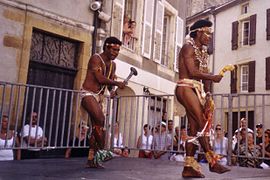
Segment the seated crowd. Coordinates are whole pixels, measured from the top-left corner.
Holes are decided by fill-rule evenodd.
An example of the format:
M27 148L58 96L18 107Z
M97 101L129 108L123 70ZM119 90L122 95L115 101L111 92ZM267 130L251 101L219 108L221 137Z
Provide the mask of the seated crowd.
M185 142L191 138L188 135L188 128L185 126L176 126L174 129L174 122L171 120L163 120L152 127L148 124L144 124L142 133L137 140L138 158L144 158L165 159L173 161L180 161L184 162L185 154ZM48 142L42 127L37 124L38 113L32 112L27 116L25 124L18 133L10 129L9 125L10 121L8 116L2 114L1 119L0 146L0 161L39 158L42 147L46 146ZM242 118L240 126L234 133L232 144L232 150L233 154L232 159L232 164L245 167L264 168L270 168L270 129L264 129L263 124L257 124L255 134L252 129L247 128L246 118ZM71 138L68 147L65 151L64 158L76 157L85 157L88 155L89 137L89 128L85 122L81 122L78 127L78 131L74 137L76 139ZM221 124L216 124L213 130L210 134L210 141L214 152L220 155L219 162L224 165L227 165L228 145L228 140ZM118 157L128 157L130 153L130 149L123 144L123 136L119 129L119 123L115 123L114 127L113 150L113 156ZM197 153L197 161L204 162L205 157L198 146ZM14 146L19 148L12 149Z

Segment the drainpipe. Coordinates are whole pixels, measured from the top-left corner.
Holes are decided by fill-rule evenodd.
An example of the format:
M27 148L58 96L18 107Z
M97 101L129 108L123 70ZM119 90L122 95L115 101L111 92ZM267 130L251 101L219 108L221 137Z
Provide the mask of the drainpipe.
M214 23L214 35L212 36L213 38L213 62L212 64L213 74L215 74L215 68L214 70L215 66L215 41L216 37L215 39L216 35L216 18L215 9L216 7L215 6L211 8L211 14L213 15ZM212 92L214 95L214 88L212 88Z
M94 30L92 36L92 54L93 56L96 52L96 49L97 35L98 23L99 25L98 20L98 11L97 9L94 13L94 18L93 22Z

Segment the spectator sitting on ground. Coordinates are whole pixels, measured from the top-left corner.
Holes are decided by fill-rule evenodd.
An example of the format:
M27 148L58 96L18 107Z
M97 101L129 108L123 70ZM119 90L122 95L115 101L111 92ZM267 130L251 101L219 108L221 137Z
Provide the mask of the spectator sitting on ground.
M185 162L184 161L184 159L185 143L188 138L187 131L186 132L186 128L183 124L183 126L181 126L181 130L179 130L179 126L178 125L175 129L175 135L173 141L173 150L178 152L173 154L170 158L170 160L175 161Z
M131 150L127 147L123 147L125 148L122 148L122 157L129 157L130 151Z
M168 135L172 136L170 137L173 138L173 132L174 134L173 129L174 127L172 126L174 126L173 121L174 120L168 120Z
M24 159L35 159L40 157L40 151L42 146L46 145L47 141L47 139L44 135L43 130L40 126L37 126L38 118L38 114L35 112L33 112L29 114L31 115L26 116L28 117L27 119L29 124L26 124L21 131L23 140L22 144L24 148L27 148L21 150L21 158Z
M87 132L89 128L85 122L83 122L79 124L78 128L78 132L75 138L74 143L74 148L70 148L73 147L73 139L70 140L69 144L69 148L66 149L65 154L65 158L76 157L87 157L88 155L89 150L88 145L89 147L89 141L88 134ZM79 148L76 148L77 147ZM80 148L81 147L83 148Z
M5 161L12 160L17 159L15 160L20 160L20 149L16 150L15 149L16 155L17 156L14 156L14 152L12 149L15 142L15 146L19 147L19 140L14 131L9 129L8 131L8 127L9 119L7 115L3 115L1 119L1 123L0 142L0 148L4 148L5 149L0 149L0 161Z
M250 131L247 135L247 143L244 143L240 145L239 150L240 152L238 153L242 156L246 156L244 157L239 157L239 165L243 167L254 167L260 168L261 160L258 158L255 157L261 157L261 149L259 145L254 145L254 134L251 132Z
M166 155L166 151L170 149L172 144L171 145L172 141L171 136L166 133L166 123L162 121L160 125L158 125L158 130L157 134L154 135L153 142L153 148L155 151L153 152L155 160L156 159L168 159L168 156L164 156Z
M263 166L262 166L262 164L259 166L263 167L265 169L265 168L269 168L270 166L270 135L270 131L265 131L265 149L264 154L265 152L265 158L269 158L269 159L264 159L263 162L264 163L266 164Z
M150 131L151 127L147 124L145 124L143 128L144 130L144 131L143 135L139 136L137 143L137 148L140 149L139 152L139 158L150 158L151 160L152 156L152 153L151 148L153 140L153 136L152 136Z
M122 154L122 148L124 148L123 142L123 138L121 132L119 132L119 122L116 122L114 126L114 146L113 153L120 155Z
M215 128L215 137L213 143L212 141L213 147L213 149L215 153L220 155L223 156L227 156L228 146L228 140L225 136L224 138L224 132L221 125L219 124L217 124ZM218 161L223 165L227 165L227 157L223 157Z
M263 135L263 125L261 124L257 124L256 127L256 144L259 145L263 142L263 137L262 139Z

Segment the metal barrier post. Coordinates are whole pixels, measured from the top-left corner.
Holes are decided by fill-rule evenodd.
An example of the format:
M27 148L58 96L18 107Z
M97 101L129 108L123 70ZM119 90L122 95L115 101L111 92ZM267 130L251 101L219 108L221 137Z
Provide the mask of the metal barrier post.
M231 165L232 161L231 163L232 155L232 137L233 125L232 121L233 117L232 119L233 114L232 113L233 101L233 97L230 93L228 96L228 111L229 109L228 114L228 148L229 146L228 151L228 155L227 159L228 161L228 165Z

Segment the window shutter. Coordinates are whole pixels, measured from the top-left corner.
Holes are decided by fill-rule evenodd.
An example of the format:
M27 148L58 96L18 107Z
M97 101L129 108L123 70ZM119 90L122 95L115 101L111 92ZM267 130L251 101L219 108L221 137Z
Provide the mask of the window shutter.
M163 29L164 11L164 6L161 1L158 1L157 4L156 8L155 29L155 33L154 50L154 60L159 63L161 63L162 44Z
M121 40L122 40L123 28L124 9L124 1L122 0L117 0L113 5L112 21L112 25L111 36L114 36Z
M254 92L255 90L255 61L251 61L250 63L249 61L249 72L248 87L248 92Z
M235 64L235 68L232 72L231 70L231 93L237 93L237 67Z
M266 60L266 90L270 90L270 57L267 57Z
M232 41L231 39L232 46L232 50L236 50L238 47L238 23L239 25L238 21L236 21L232 23Z
M270 40L270 9L267 9L267 13L266 17L267 15L266 20L266 28L267 26L266 33L267 31L266 36L267 36L266 39L269 40Z
M144 9L144 24L143 29L142 46L142 55L150 59L151 53L152 35L153 16L154 8L154 0L145 0Z
M176 31L175 35L176 41L175 39L176 44L175 48L175 52L174 69L177 73L178 71L178 63L179 63L178 61L179 53L182 47L183 43L183 28L184 28L183 24L183 20L179 17L177 15L176 22Z
M249 37L250 35L249 44L250 45L254 45L256 42L256 15L257 17L256 13L255 15L250 16L250 32Z

